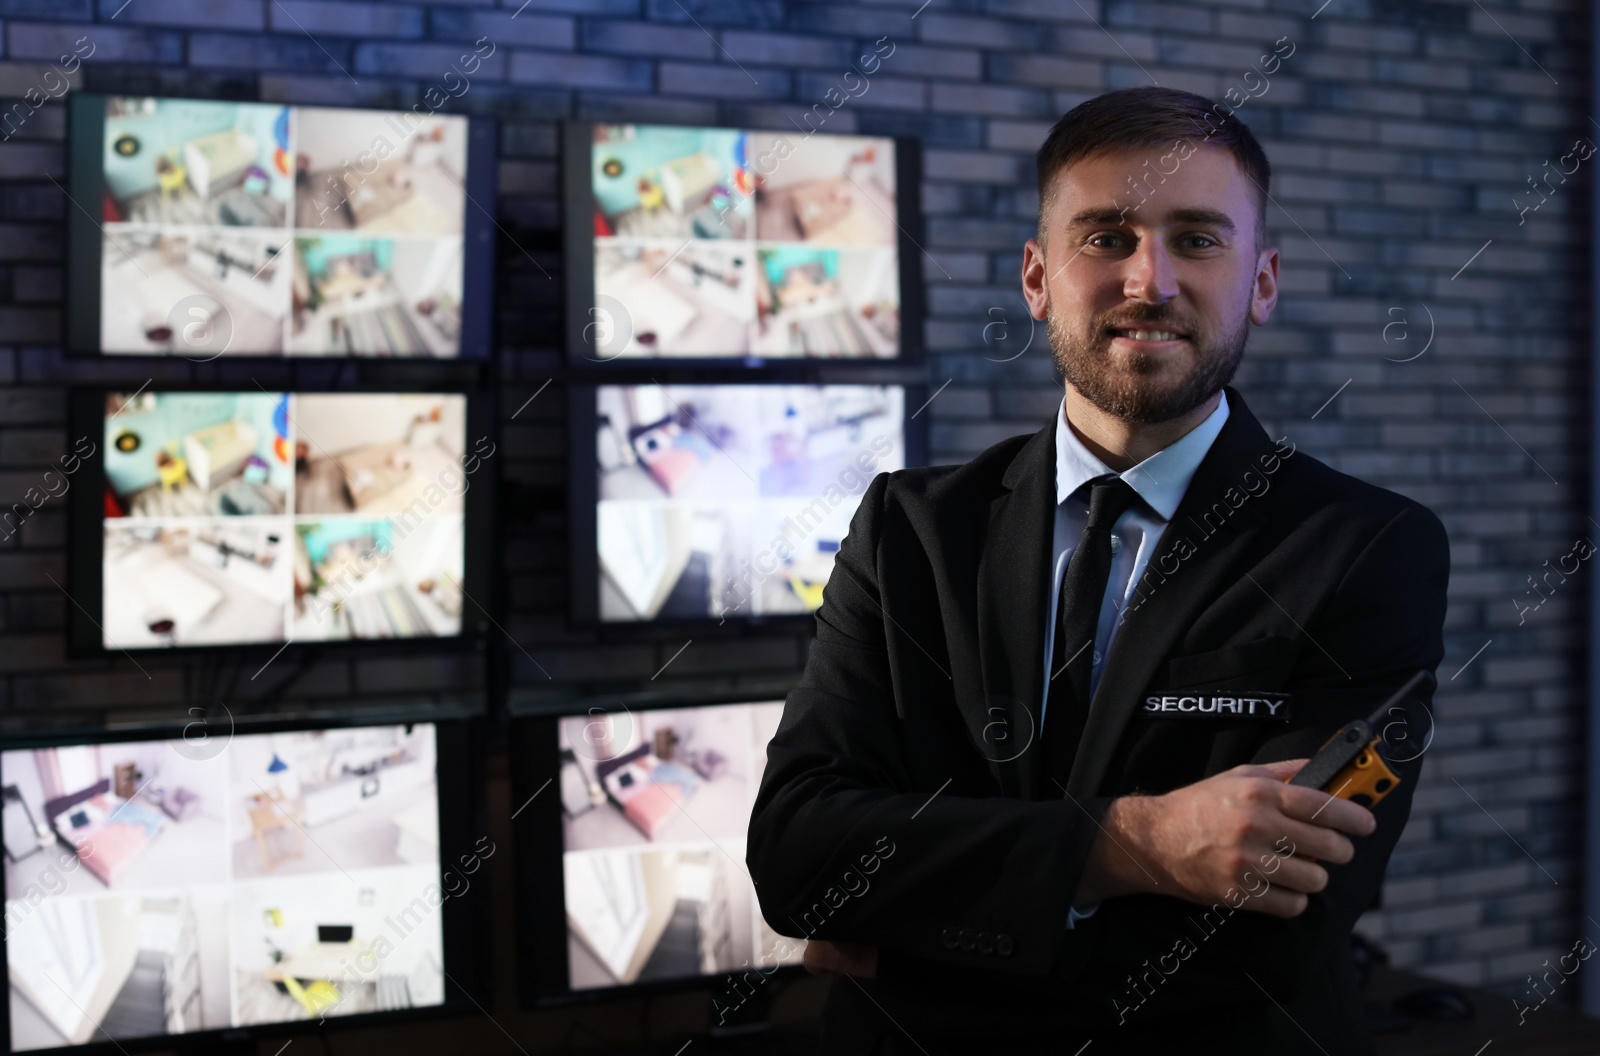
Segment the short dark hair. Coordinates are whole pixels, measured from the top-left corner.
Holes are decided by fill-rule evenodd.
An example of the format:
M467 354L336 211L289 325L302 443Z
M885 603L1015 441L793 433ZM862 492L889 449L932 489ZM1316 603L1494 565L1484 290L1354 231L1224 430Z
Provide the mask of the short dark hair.
M1257 253L1264 246L1266 206L1271 170L1266 154L1248 127L1232 115L1231 109L1191 92L1156 86L1146 86L1108 92L1083 102L1062 116L1051 129L1036 155L1039 197L1038 240L1044 244L1045 219L1053 199L1055 178L1063 168L1089 157L1115 150L1147 148L1169 148L1182 139L1198 145L1210 143L1228 150L1255 187ZM1130 173L1130 180L1136 185L1139 174Z

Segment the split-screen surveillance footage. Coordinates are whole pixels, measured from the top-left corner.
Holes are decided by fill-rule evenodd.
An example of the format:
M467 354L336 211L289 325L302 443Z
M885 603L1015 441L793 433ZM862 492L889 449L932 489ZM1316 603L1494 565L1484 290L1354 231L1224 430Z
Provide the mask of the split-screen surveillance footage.
M602 621L619 622L804 614L815 610L861 494L876 473L905 467L903 386L832 385L822 386L663 385L599 386L595 395L597 475L596 544L599 557L599 614Z
M194 740L85 743L0 753L0 783L4 789L5 909L11 1049L22 1051L437 1005L445 999L435 726L416 724L237 735L216 753L196 752Z
M179 355L202 362L222 355L305 356L457 357L461 350L467 122L462 116L207 100L110 96L104 102L100 347L105 354Z
M746 833L769 742L782 715L783 702L770 702L566 717L558 723L565 898L570 989L580 990L717 975L753 964L799 963L804 944L782 943L761 916L744 860Z
M598 124L593 129L594 287L597 305L610 305L605 315L607 358L894 358L901 350L896 148L890 138L838 135L808 136L737 129Z
M108 650L315 640L451 637L462 633L465 498L474 461L466 442L466 397L459 394L366 393L348 394L153 392L107 394L104 407L103 644Z

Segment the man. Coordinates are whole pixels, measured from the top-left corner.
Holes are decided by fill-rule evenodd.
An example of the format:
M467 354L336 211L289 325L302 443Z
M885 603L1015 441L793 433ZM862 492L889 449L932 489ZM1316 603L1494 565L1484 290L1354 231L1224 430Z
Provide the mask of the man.
M1269 164L1250 131L1200 96L1146 87L1099 96L1064 115L1038 152L1039 236L1026 244L1021 278L1030 310L1047 328L1066 391L1057 417L1037 433L1000 442L965 465L880 474L866 491L827 585L805 674L788 698L751 819L747 859L765 919L783 934L808 937L807 966L835 976L825 1013L823 1051L831 1053L1113 1053L1368 1053L1349 949L1351 926L1372 900L1409 809L1429 720L1423 691L1387 725L1400 786L1372 808L1286 782L1343 723L1368 715L1420 668L1433 672L1441 658L1449 553L1440 521L1418 503L1339 473L1263 430L1230 382L1252 325L1265 325L1277 301L1278 251L1263 244Z

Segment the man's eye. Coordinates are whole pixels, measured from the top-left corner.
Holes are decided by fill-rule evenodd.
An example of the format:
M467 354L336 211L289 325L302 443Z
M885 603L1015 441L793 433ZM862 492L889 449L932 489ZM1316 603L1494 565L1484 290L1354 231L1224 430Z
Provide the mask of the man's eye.
M1090 236L1086 241L1086 245L1095 248L1109 249L1124 248L1127 244L1125 236L1115 233L1100 233ZM1206 249L1220 246L1219 242L1210 236L1202 234L1184 236L1182 242L1187 248Z

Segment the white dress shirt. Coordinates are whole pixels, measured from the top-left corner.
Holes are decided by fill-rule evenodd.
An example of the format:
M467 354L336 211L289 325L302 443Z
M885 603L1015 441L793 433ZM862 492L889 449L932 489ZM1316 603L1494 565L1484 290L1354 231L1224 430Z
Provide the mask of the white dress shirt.
M1099 617L1090 676L1090 695L1098 684L1103 661L1120 626L1119 613L1131 597L1199 465L1226 421L1229 411L1225 392L1213 412L1189 433L1119 475L1140 497L1119 516L1112 528L1112 565ZM1044 732L1051 677L1067 659L1052 657L1057 614L1064 571L1088 520L1088 493L1074 494L1091 479L1115 473L1087 448L1067 424L1064 396L1056 425L1056 511L1053 536L1054 559L1044 641L1044 691L1040 706L1040 738ZM1095 913L1097 903L1081 908L1069 907L1067 929Z
M1226 421L1229 411L1225 392L1213 412L1188 434L1118 475L1138 493L1141 501L1129 505L1112 527L1112 566L1099 618L1090 677L1091 700L1104 662L1120 624L1119 613L1129 600L1199 465ZM1045 679L1040 711L1040 737L1044 730L1051 677L1066 660L1052 655L1061 585L1070 556L1082 534L1088 518L1088 493L1074 494L1090 479L1116 473L1083 444L1066 422L1064 397L1056 426L1056 511L1053 539L1054 558L1045 635Z

